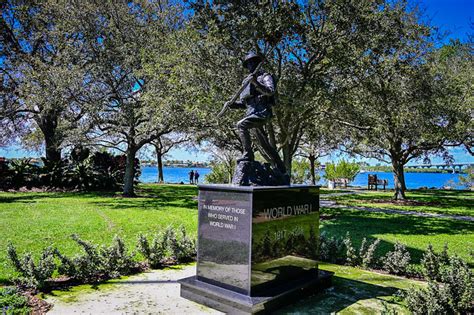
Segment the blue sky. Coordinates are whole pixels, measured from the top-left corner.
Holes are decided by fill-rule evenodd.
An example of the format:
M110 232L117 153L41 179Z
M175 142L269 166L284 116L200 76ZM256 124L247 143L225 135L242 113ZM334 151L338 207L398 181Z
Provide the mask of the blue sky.
M420 0L413 3L419 3L424 12L425 17L430 21L430 24L439 27L440 31L448 33L445 42L451 38L459 38L463 41L467 39L467 33L474 33L474 29L471 29L471 23L474 23L474 0ZM190 152L183 149L178 149L171 152L168 158L184 160L205 161L210 157L205 153L196 151ZM28 152L17 146L0 149L0 156L4 156L9 158L18 157L39 156L40 154L36 152ZM453 155L456 162L474 162L474 160L463 148L454 148L449 150ZM338 160L341 156L336 153L329 157L323 158L322 161L324 163L329 160ZM439 158L433 158L432 163L440 163L443 161ZM371 164L375 164L379 161L373 160L366 160Z

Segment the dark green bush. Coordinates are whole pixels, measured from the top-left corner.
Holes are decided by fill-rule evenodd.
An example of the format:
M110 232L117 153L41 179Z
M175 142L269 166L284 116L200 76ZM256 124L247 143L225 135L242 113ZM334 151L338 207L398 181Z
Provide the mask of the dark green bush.
M410 288L404 295L407 306L413 314L471 314L474 310L474 277L467 264L456 256L451 256L449 260L448 264L438 270L438 274L430 274L428 280L428 287L424 289ZM439 282L433 279L440 279Z
M350 266L354 266L358 265L359 259L356 252L355 248L353 247L349 232L347 232L346 235L343 240L343 243L346 249L346 264Z
M163 234L157 233L154 237L150 246L149 242L146 236L142 234L139 235L138 240L137 248L140 253L144 256L151 268L161 268L165 263L165 259L167 255L167 246L165 242L163 242Z
M195 240L188 237L185 228L181 227L179 236L176 235L175 231L172 227L168 227L163 233L156 233L152 241L151 245L145 235L140 234L138 240L137 249L146 259L149 265L153 268L160 268L168 264L189 262L195 259L196 255L196 247Z
M320 239L319 244L320 248L319 250L320 260L329 262L334 263L342 263L346 261L346 253L347 251L345 246L343 240L333 237L327 237L324 232L320 234Z
M7 253L10 260L16 271L20 273L21 276L17 279L21 285L30 288L39 289L43 289L48 286L47 281L52 275L56 268L56 265L54 259L54 249L50 247L44 249L37 263L35 263L30 253L26 253L21 259L18 255L16 249L10 242L7 247Z
M388 272L394 274L398 275L402 275L406 274L407 268L410 263L411 257L405 246L397 241L394 246L394 250L386 254L382 259L383 269Z
M58 271L62 274L66 275L80 282L88 283L89 282L96 282L129 274L138 269L138 265L133 259L133 255L128 253L127 249L123 241L120 237L116 236L109 247L104 246L100 247L84 240L80 239L77 235L73 235L72 237L84 251L84 255L79 255L71 259L63 255L56 251L56 254L60 261L60 265L58 267Z
M433 249L432 245L429 244L421 260L422 270L422 275L427 279L432 280L441 281L441 271L449 262L449 258L447 255L447 245L445 244L443 251L440 253L436 253Z
M30 314L31 311L28 305L28 299L23 295L19 292L17 288L9 287L5 288L0 288L0 314Z
M6 190L11 189L18 189L22 187L30 188L37 187L86 190L114 190L119 188L123 184L126 162L126 155L115 156L106 152L96 152L91 155L88 149L77 147L72 150L69 158L54 162L48 161L43 158L43 167L32 164L30 159L19 159L8 162L4 160L0 160L0 189ZM135 181L137 184L140 174L140 169L139 160L135 159Z
M366 269L368 268L372 268L376 267L376 263L375 252L380 242L380 239L375 239L368 247L366 244L366 239L364 237L361 247L359 251L359 257L361 266Z
M193 261L196 257L196 245L195 240L188 237L185 228L182 226L180 229L180 236L176 238L176 234L174 232L168 240L171 248L172 257L179 263L184 263Z

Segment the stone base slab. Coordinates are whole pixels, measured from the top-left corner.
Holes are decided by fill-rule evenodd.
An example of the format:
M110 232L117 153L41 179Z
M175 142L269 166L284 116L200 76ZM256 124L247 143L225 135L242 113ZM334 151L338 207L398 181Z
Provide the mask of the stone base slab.
M303 297L317 293L331 286L333 273L328 271L318 270L318 278L312 278L297 282L290 283L279 290L273 290L272 294L251 297L247 295L238 293L221 287L198 280L196 276L185 278L178 281L181 285L181 297L185 298L229 314L263 314L270 313L271 311L295 302Z

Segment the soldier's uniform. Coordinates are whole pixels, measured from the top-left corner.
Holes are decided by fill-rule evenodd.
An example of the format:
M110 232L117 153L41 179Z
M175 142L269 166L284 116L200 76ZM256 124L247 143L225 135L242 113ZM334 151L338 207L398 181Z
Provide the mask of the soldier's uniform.
M262 128L270 119L273 115L272 110L272 106L275 102L274 96L276 88L273 76L269 73L262 71L256 74L256 79L251 83L249 83L240 96L240 99L229 106L233 108L247 108L246 116L237 123L236 125L243 147L243 154L239 161L253 161L254 159L249 130L255 128ZM245 57L244 65L251 60L256 60L261 61L260 57L254 53L250 53ZM268 144L260 143L263 146L268 146Z

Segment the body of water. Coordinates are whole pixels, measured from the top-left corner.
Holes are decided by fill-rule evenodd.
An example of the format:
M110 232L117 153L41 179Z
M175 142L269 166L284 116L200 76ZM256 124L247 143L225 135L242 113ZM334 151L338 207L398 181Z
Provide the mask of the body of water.
M211 170L208 168L193 168L171 167L163 167L163 173L164 181L167 183L178 183L182 182L185 183L189 183L189 174L191 170L198 171L199 175L199 182L202 183L204 182L204 178L206 174L210 173ZM145 166L141 168L141 172L140 181L146 183L154 183L158 181L157 177L158 173L157 168L153 166Z
M444 186L449 186L453 187L453 183L458 184L459 182L459 174L441 173L405 173L405 182L408 189L414 189L422 187L426 187L430 188L432 187L441 188ZM388 188L394 188L394 180L393 173L389 172L367 172L365 173L359 173L351 184L355 186L367 186L368 180L368 174L376 174L378 179L388 179ZM455 187L458 188L463 188L461 187Z
M452 182L458 183L459 174L437 173L405 173L406 185L408 189L414 189L422 187L432 187L441 188L444 186L452 186ZM189 172L192 170L197 170L200 175L199 182L203 184L205 175L209 173L211 169L205 168L189 168L165 167L163 171L164 173L164 180L168 183L189 183ZM389 172L366 172L364 173L359 173L350 185L367 187L368 174L377 174L378 179L388 179L388 188L394 188L393 173ZM146 166L142 168L142 173L140 177L140 181L146 183L152 183L157 182L157 167ZM321 179L319 183L321 185L326 185L324 178L324 171L320 171L320 175ZM455 188L464 188L459 186Z

